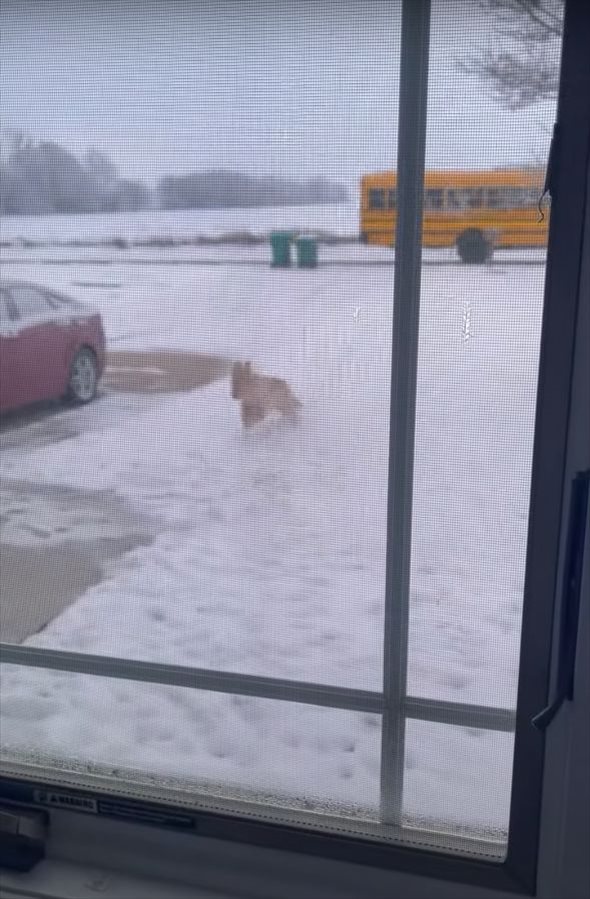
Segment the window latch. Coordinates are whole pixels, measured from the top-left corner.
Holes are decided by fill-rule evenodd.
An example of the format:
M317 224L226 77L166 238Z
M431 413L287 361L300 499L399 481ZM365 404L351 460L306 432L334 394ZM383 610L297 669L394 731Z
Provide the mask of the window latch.
M557 672L554 694L546 708L533 717L531 724L541 731L545 731L557 714L564 702L573 700L576 650L582 582L586 526L590 488L590 469L576 473L572 483L571 499L565 563L558 651Z

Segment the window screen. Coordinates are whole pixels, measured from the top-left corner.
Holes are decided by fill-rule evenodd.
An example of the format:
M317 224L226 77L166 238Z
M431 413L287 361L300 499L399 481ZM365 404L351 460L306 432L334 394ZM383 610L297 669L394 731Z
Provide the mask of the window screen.
M10 295L14 304L19 317L25 319L38 317L46 312L48 307L42 294L36 289L24 286L11 287Z
M429 189L425 192L424 201L424 206L426 210L442 210L444 206L444 191L441 189Z
M45 294L46 301L54 308L63 310L65 309L70 311L75 310L80 310L84 308L82 303L70 296L50 291L46 291Z
M2 0L2 275L41 285L100 311L107 347L96 399L78 406L54 404L40 419L29 401L63 396L73 356L45 354L53 394L25 396L0 429L2 641L24 651L19 664L3 665L0 732L5 764L41 765L46 777L82 784L99 775L122 795L189 803L334 832L503 858L507 844L533 434L547 231L531 201L539 196L559 66L561 4L545 3L551 14L541 27L531 4L435 1L432 6L425 161L424 209L418 345L414 421L390 421L395 270L403 246L388 211L406 201L397 174L409 144L399 132L401 2L212 2L24 3ZM389 538L399 506L391 466L409 432L415 439L404 477L411 501L399 544ZM534 94L532 29L542 28L547 85ZM490 54L513 60L513 76L490 64ZM4 353L3 382L15 377L18 362ZM379 176L379 187L361 187L370 175Z
M9 309L7 301L6 295L3 291L0 295L0 323L4 324L8 323L11 317L9 313Z
M369 205L371 210L382 210L386 209L386 194L384 190L374 188L369 191Z

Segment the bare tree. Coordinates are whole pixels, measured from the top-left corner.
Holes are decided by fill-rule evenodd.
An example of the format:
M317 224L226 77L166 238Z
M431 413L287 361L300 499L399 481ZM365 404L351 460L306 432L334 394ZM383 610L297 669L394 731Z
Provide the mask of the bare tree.
M463 71L479 76L490 86L497 100L511 109L526 107L543 100L553 99L557 94L559 75L560 43L564 0L480 0L480 5L491 17L496 47L491 50L484 50L458 62Z
M0 131L0 210L3 214L20 215L36 215L58 213L89 213L107 211L137 210L148 206L151 198L149 189L143 183L118 178L117 169L107 156L94 150L88 152L83 163L66 149L54 141L37 141L22 131Z
M90 148L85 154L83 162L84 167L101 191L107 192L113 189L117 183L118 175L117 167L112 162L105 154L94 148Z
M221 208L296 205L345 202L348 198L346 188L339 184L319 178L308 181L271 177L254 177L232 171L216 170L180 176L167 176L160 181L157 190L160 207L165 209L186 208Z

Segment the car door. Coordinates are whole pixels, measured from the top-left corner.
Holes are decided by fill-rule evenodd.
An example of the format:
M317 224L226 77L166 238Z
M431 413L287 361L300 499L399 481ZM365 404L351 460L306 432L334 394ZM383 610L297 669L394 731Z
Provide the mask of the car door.
M6 411L13 408L19 404L18 395L18 386L16 372L17 346L16 347L17 328L14 311L10 308L8 292L0 289L0 411Z
M13 381L12 392L15 398L13 405L24 405L55 397L63 392L65 357L64 345L65 339L63 328L56 322L55 310L41 290L29 285L12 285L9 290L8 303L14 317L11 329L9 358L11 377Z

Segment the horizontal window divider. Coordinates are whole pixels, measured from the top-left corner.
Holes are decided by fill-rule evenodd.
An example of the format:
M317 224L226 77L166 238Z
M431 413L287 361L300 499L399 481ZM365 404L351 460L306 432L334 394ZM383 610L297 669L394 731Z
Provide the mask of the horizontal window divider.
M408 696L404 703L404 711L407 718L457 726L495 731L514 732L516 721L516 713L512 710L498 707L459 703L442 700Z
M237 695L242 695L359 712L383 714L384 698L380 692L252 675L105 656L0 643L0 663L127 680ZM407 696L402 709L408 718L451 725L509 732L515 728L515 712L506 709Z
M246 674L188 667L169 664L32 647L26 647L0 643L0 663L48 669L169 686L174 686L237 695L241 695L363 712L381 713L383 708L383 698L381 693L364 690Z

